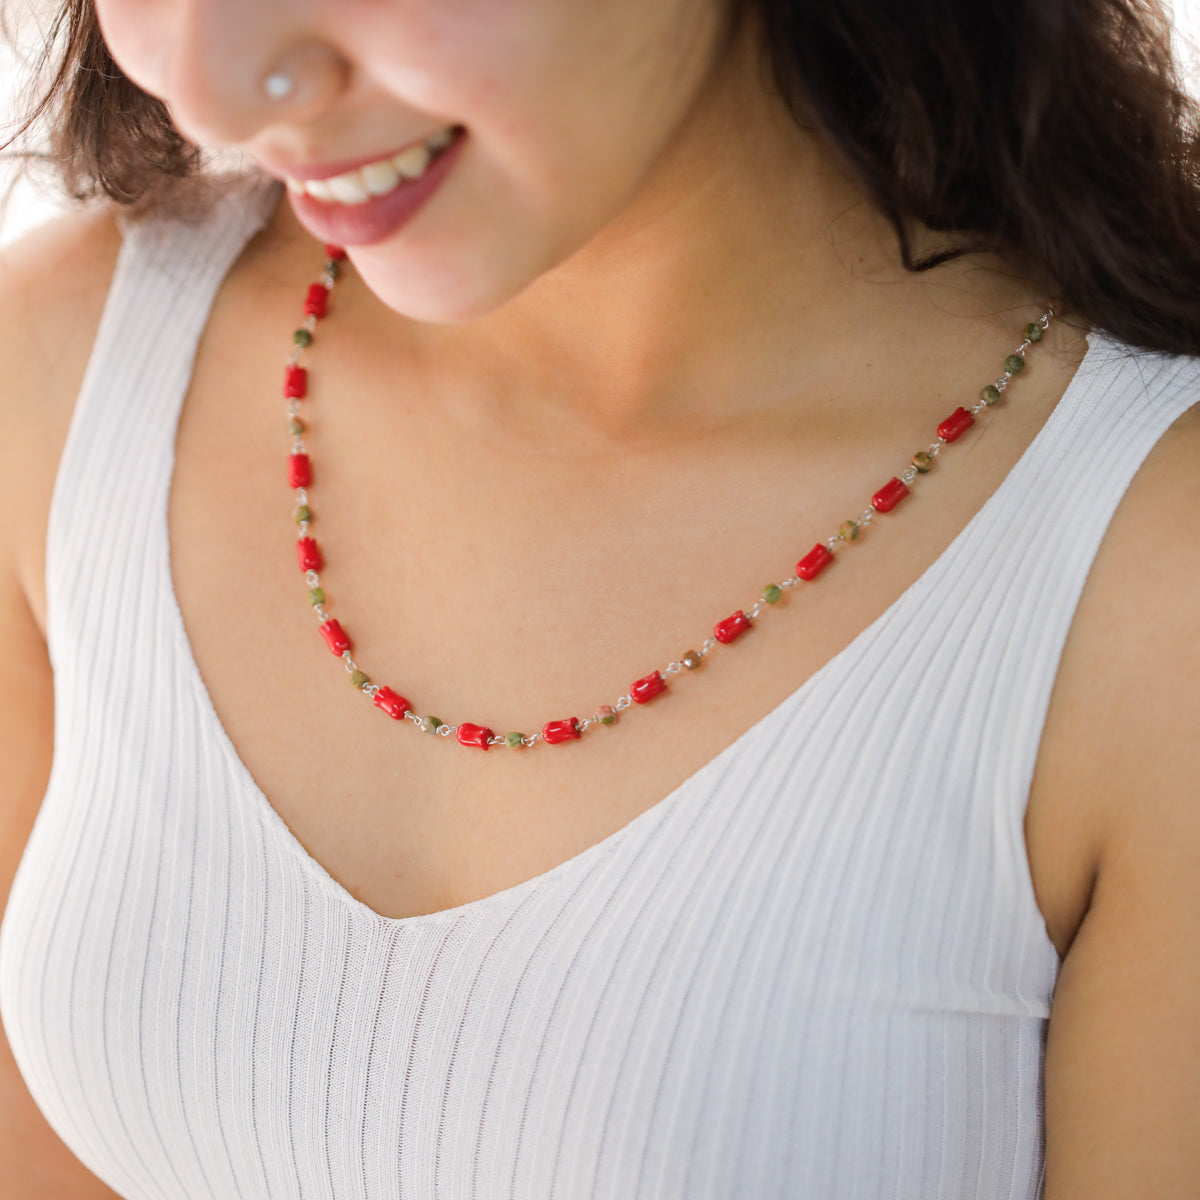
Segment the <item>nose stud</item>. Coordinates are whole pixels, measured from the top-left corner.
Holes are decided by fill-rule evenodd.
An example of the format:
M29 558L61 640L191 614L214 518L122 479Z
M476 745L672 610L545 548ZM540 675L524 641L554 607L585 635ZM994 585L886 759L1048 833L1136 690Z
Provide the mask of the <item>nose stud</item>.
M283 72L273 72L264 79L262 87L265 94L272 100L282 100L291 94L295 86L291 76Z

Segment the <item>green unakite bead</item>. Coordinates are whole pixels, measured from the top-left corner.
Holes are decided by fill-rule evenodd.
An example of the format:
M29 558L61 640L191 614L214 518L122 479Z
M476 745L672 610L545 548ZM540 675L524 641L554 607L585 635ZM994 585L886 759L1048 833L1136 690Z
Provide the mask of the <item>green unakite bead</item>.
M296 523L304 522L312 520L312 513L311 508L307 505L300 505L295 508L293 515Z
M763 589L762 598L766 603L772 605L778 602L782 595L782 590L777 584L769 584Z
M293 342L300 347L306 347L310 346L313 340L313 335L309 330L302 328L297 328L293 334Z
M685 668L690 671L696 669L701 665L702 659L701 655L693 649L690 649L682 655L680 660Z
M326 599L325 594L322 588L318 587L311 589L309 593L309 603L314 606L323 605Z
M505 743L508 748L518 748L522 746L524 742L524 734L517 732L511 732L505 735Z
M990 384L983 388L980 394L983 401L989 406L994 406L1001 398L1001 394L998 388Z
M339 276L341 267L337 260L331 259L325 263L325 270L328 275L335 279Z
M288 424L288 432L293 436L298 436L304 433L307 427L304 421L298 418L291 418Z
M1011 375L1019 374L1023 370L1025 363L1023 356L1016 354L1011 354L1004 359L1004 368L1007 373Z
M839 528L839 533L843 541L851 541L856 539L859 533L860 527L858 522L853 520L847 520L842 522Z
M444 722L435 716L426 716L424 719L424 728L426 732L436 734L438 729Z
M1027 325L1025 329L1025 337L1031 342L1035 343L1041 340L1045 331L1039 323L1034 322Z
M365 673L357 669L349 673L349 679L351 686L359 690L369 682L369 678Z
M912 458L912 464L919 473L929 473L933 464L933 458L927 451L917 451Z

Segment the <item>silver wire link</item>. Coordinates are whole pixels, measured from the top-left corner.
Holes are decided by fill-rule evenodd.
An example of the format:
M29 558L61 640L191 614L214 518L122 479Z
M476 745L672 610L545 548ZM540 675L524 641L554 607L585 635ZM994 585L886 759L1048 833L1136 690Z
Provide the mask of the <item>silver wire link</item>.
M622 712L629 708L633 702L631 697L627 694L618 698L613 707L615 711Z
M319 578L318 573L314 570L308 570L305 574L305 578L306 582L310 588L315 588L319 586Z

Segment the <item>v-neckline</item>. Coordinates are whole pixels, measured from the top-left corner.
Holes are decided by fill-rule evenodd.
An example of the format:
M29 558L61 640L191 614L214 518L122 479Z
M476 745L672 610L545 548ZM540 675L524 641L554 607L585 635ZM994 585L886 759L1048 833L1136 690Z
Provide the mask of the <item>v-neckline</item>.
M352 914L390 929L441 925L526 896L569 874L578 873L613 854L621 844L641 831L648 833L705 782L725 772L732 760L749 746L776 732L806 700L840 673L852 671L881 633L923 598L985 530L990 520L1068 426L1091 371L1110 339L1093 331L1088 335L1086 351L1056 405L1000 483L936 558L889 606L775 706L652 805L612 833L543 872L493 893L444 910L398 917L385 916L354 896L306 849L252 776L219 716L199 668L182 615L172 576L168 511L175 466L175 441L191 376L184 379L174 407L162 507L156 518L159 532L156 565L162 573L168 620L183 672L197 700L208 732L224 757L239 792L248 796L268 829L298 858L316 883ZM198 343L208 319L195 334Z

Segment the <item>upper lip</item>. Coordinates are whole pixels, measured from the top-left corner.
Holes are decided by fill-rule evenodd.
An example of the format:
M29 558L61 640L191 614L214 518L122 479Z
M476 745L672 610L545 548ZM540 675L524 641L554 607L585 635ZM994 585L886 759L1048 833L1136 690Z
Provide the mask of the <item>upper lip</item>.
M291 179L299 181L322 180L353 171L371 163L391 158L404 151L427 140L444 127L438 127L417 138L388 151L374 153L350 159L310 164L283 164L278 160L255 154L255 160L263 170L282 180Z

